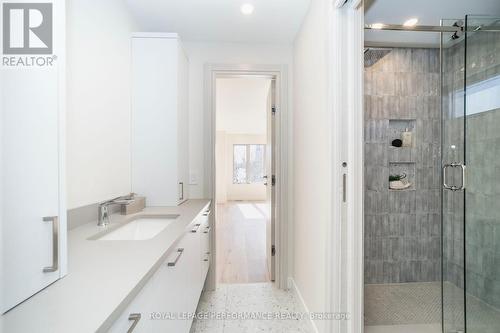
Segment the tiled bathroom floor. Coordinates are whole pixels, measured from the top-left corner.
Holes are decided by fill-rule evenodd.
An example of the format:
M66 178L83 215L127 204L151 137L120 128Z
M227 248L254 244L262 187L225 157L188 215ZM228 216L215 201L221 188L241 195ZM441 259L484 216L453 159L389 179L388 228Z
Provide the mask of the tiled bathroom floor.
M259 283L255 284L219 284L217 290L212 292L204 292L197 310L198 314L205 314L210 313L219 314L223 313L232 315L246 313L250 314L261 313L290 313L301 312L299 302L291 291L287 291L276 289L272 283ZM262 320L237 318L235 319L197 319L194 322L190 333L247 333L262 332L285 333L307 333L311 332L308 321L304 320L284 319Z

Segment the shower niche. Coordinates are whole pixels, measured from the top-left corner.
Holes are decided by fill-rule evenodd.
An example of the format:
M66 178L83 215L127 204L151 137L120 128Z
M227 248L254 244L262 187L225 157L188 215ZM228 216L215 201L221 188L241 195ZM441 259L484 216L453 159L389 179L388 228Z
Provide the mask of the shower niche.
M410 149L414 147L415 139L415 127L416 119L389 119L389 126L388 130L389 146L396 149ZM400 146L394 143L398 140L402 141Z
M403 181L406 180L409 184L408 188L400 189L392 189L390 186L391 178L388 179L389 182L388 187L390 191L406 191L410 190L415 191L415 173L416 175L415 167L415 163L409 162L389 162L389 177L399 176L403 176Z
M415 190L416 166L416 142L415 137L416 119L389 119L389 123L387 137L389 141L388 161L389 165L388 187L390 191L402 191Z

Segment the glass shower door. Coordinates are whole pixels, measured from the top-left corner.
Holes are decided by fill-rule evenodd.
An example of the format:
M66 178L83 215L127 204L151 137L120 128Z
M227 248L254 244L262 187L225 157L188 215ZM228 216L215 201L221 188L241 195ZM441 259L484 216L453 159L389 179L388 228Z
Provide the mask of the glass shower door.
M442 86L441 90L442 110L442 131L441 150L443 174L442 206L442 304L443 332L465 332L465 275L464 244L465 192L463 188L462 167L465 163L465 106L464 75L465 53L465 39L461 33L442 33L441 40L441 64ZM442 26L464 25L463 20L442 20Z
M465 310L466 318L465 325L467 333L500 333L500 162L500 18L480 16L467 16L465 22L465 64L464 73L465 139L467 146L465 157L467 164L467 189L465 193L465 236L464 240L465 250Z
M500 332L500 211L498 207L500 203L500 18L481 16L467 16L464 22L464 32L452 35L443 33L441 53L442 65L442 155L443 177L442 206L442 278L443 332L492 333ZM444 21L443 25L453 25L452 21ZM468 167L465 173L464 164Z

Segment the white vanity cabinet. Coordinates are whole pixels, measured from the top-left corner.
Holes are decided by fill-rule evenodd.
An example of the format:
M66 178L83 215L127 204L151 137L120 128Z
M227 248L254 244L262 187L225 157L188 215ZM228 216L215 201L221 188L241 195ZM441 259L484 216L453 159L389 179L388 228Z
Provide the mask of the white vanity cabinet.
M167 33L135 33L132 38L132 82L131 155L132 191L146 197L148 206L175 206L188 199L188 175L189 171L188 150L188 59L177 34Z
M116 321L108 332L113 333L120 333L127 332L142 333L146 332L151 333L166 332L189 333L193 320L192 315L196 310L203 288L208 269L209 261L204 261L209 250L207 241L208 219L207 208L204 208L186 230L184 234L167 256L165 260L122 314ZM135 320L139 320L133 330L129 331Z

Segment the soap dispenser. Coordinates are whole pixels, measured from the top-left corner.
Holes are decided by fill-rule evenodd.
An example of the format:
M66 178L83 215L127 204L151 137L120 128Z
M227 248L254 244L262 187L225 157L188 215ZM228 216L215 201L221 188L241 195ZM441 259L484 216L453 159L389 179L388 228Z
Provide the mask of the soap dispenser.
M412 145L412 132L407 128L406 127L405 132L402 133L401 137L402 143L402 147L411 147Z

